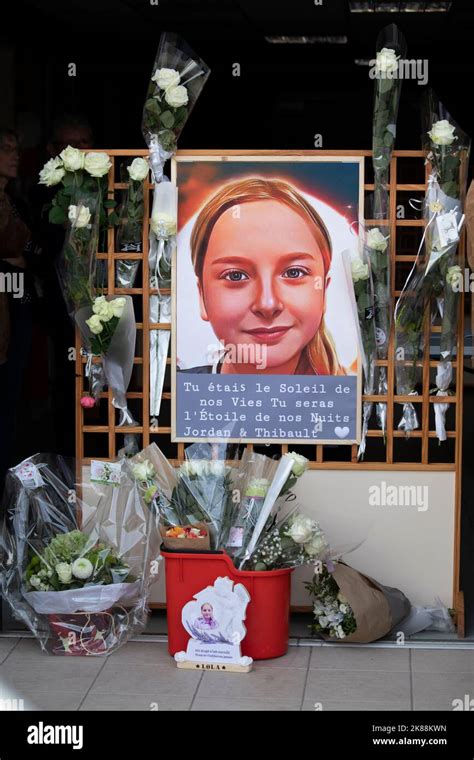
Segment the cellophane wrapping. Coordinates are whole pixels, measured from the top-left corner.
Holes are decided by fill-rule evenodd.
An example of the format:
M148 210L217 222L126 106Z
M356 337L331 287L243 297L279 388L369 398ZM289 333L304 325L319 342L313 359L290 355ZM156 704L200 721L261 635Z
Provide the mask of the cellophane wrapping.
M136 482L122 468L117 483L76 482L71 464L58 455L36 454L8 471L0 538L2 594L17 618L32 632L44 651L56 655L107 655L119 648L131 637L143 632L147 618L149 586L158 577L159 559L159 534L155 516L140 499Z

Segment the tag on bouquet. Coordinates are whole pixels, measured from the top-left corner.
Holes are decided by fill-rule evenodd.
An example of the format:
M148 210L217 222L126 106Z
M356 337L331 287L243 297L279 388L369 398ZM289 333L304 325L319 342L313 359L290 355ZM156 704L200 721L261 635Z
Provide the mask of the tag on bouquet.
M23 486L28 489L33 489L39 487L44 486L44 482L36 465L28 461L17 466L14 470L15 475L19 478Z
M91 471L90 478L91 482L105 484L119 487L121 478L121 462L107 462L96 460L91 460Z
M439 237L439 241L442 248L447 247L457 242L459 238L456 216L454 213L446 213L438 216L436 220L437 229Z

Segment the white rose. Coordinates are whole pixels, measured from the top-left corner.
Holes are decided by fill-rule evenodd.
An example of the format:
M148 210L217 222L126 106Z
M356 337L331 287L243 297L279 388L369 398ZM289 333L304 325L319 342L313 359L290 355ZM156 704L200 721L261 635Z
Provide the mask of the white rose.
M339 607L340 612L344 614L348 613L349 612L349 608L347 604L341 604Z
M312 557L321 556L326 552L328 546L323 534L316 534L309 541L304 544L304 548L307 554L311 555Z
M39 183L50 187L56 185L61 181L65 174L65 170L62 163L61 158L57 157L49 160L44 166L39 175Z
M146 481L152 478L155 474L155 469L152 463L148 460L144 460L144 461L136 463L132 466L132 471L133 477L137 480L142 481Z
M78 558L72 565L72 572L73 576L79 579L84 580L88 578L92 575L93 571L93 565L88 559L84 558Z
M310 541L317 527L316 523L312 519L305 515L298 515L293 521L286 534L291 537L295 543L301 544L305 544Z
M31 585L36 588L40 586L41 584L41 579L36 575L32 575L29 580L30 584Z
M74 148L68 145L60 154L60 158L62 159L64 167L67 171L75 172L84 168L84 164L85 156L83 152L76 148Z
M458 291L460 290L463 282L461 266L455 265L448 268L446 276L446 282L451 285L452 288Z
M72 568L70 564L66 562L61 562L56 565L55 570L57 574L60 581L66 584L71 582L72 578Z
M336 634L339 639L345 638L345 634L343 629L341 625L338 625L336 629Z
M184 105L188 104L188 94L186 88L180 85L178 86L173 86L165 90L165 99L168 104L172 107L177 108Z
M213 475L218 477L223 475L225 470L225 466L223 461L219 460L211 460L208 464L209 473Z
M386 78L393 78L392 74L398 69L398 60L399 56L397 56L394 50L389 48L381 48L383 49L376 54L376 68L377 76L384 77L389 76Z
M90 223L91 217L91 213L88 207L83 205L79 206L74 205L70 205L68 209L68 218L73 225L78 229L86 227Z
M306 470L309 464L309 460L304 456L294 452L290 452L286 455L294 460L293 463L291 472L297 477L301 477Z
M109 302L110 309L113 316L119 318L122 316L126 304L126 300L123 296L118 298L116 298Z
M131 179L140 182L146 179L149 173L149 165L147 159L138 157L132 161L131 165L127 167L127 170Z
M92 308L93 312L100 317L102 321L109 321L112 316L109 303L104 296L100 296L95 299Z
M89 174L94 177L101 177L107 174L112 165L110 160L107 154L102 152L90 152L85 155L84 167Z
M327 617L325 616L321 616L318 620L319 625L323 628L326 628L328 625L329 621Z
M162 235L169 236L176 234L176 220L169 215L162 213L152 215L150 225L152 230L156 236Z
M456 138L454 135L455 127L447 120L439 120L433 124L431 129L428 134L432 142L439 145L451 145Z
M378 227L376 227L369 230L366 237L366 243L368 247L374 250L381 251L385 251L388 245L386 237L383 235Z
M368 279L369 273L368 265L363 263L361 259L358 258L351 261L351 268L352 278L354 282L362 280Z
M99 315L93 314L86 322L86 323L93 334L98 335L103 331L103 323Z
M152 81L156 82L157 86L162 89L166 90L171 87L179 85L180 80L180 76L179 72L174 69L168 68L162 68L156 70L154 75L151 77Z
M207 472L208 464L207 460L191 459L181 465L180 469L182 474L189 476L193 475L201 477Z

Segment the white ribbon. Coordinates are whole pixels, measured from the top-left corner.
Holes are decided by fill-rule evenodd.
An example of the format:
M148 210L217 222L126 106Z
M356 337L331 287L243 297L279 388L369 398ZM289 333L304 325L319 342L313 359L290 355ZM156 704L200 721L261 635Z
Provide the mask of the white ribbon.
M449 362L443 362L438 365L436 377L436 383L437 389L436 396L442 396L446 395L452 380L452 364ZM434 403L436 433L439 441L445 441L447 438L445 424L446 413L449 407L449 403Z

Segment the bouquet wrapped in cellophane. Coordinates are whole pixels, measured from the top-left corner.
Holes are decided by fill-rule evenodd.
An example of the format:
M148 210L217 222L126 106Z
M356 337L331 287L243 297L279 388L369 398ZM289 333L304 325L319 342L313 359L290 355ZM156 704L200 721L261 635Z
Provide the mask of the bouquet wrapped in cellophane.
M431 167L423 207L425 227L415 263L398 300L395 313L396 337L396 366L397 394L402 395L417 395L416 387L420 376L419 368L424 352L424 321L427 314L434 320L438 311L441 320L440 357L436 379L436 387L432 392L438 395L448 395L452 377L452 361L456 350L459 294L463 286L463 278L458 256L459 235L464 221L463 207L467 175L466 165L470 146L470 139L455 122L431 90L423 107L424 136L423 141ZM399 427L408 434L419 426L414 404L405 402ZM447 404L435 404L436 431L439 441L446 440L445 419Z
M142 505L135 482L122 471L110 482L94 483L87 479L76 485L70 466L60 456L36 454L8 472L5 500L6 506L0 537L0 547L2 551L1 582L2 593L16 616L31 630L46 652L61 655L108 655L145 627L148 612L147 601L150 583L157 578L159 551L159 536L154 515Z

